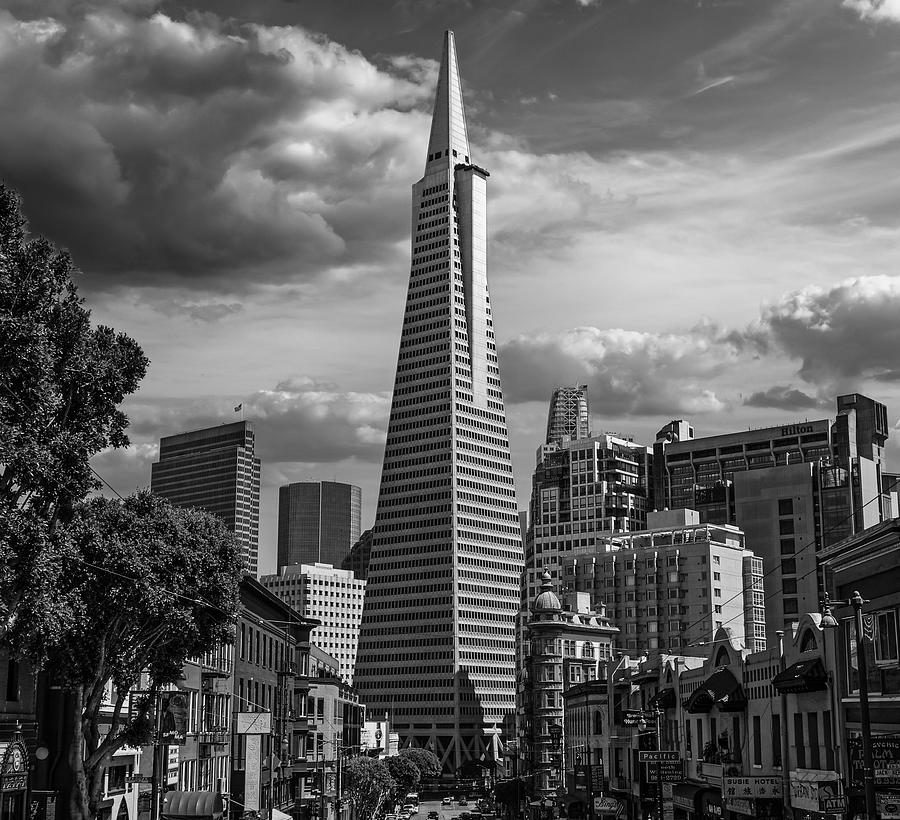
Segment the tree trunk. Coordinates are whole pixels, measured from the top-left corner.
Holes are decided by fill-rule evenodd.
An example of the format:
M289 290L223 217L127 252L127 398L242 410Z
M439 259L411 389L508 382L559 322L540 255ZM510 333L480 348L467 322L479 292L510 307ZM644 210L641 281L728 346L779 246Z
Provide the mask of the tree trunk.
M83 694L80 688L71 694L69 719L71 724L72 736L69 751L69 762L72 773L72 789L70 797L70 815L73 820L93 820L93 815L90 808L90 789L87 776L84 768L83 751L83 727L82 718Z

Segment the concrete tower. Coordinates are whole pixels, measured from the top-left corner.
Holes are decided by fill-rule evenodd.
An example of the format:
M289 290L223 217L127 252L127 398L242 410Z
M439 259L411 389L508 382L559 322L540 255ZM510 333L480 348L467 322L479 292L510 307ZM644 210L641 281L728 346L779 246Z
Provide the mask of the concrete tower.
M369 569L354 682L371 714L391 713L401 744L431 747L448 771L483 754L493 728L514 710L514 631L522 558L513 477L487 281L486 246L486 172L471 161L453 33L446 32L424 175L412 190L412 261Z

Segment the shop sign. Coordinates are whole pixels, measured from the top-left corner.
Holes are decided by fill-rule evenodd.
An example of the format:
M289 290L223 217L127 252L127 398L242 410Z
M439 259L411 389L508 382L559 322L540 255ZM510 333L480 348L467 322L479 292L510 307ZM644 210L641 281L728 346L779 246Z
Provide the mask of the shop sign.
M822 808L825 813L842 813L846 811L847 807L847 798L843 795L825 798L822 804Z
M680 760L657 763L651 763L647 765L647 781L651 783L659 782L668 783L675 783L684 780L684 769L682 760Z
M729 798L724 802L727 809L735 813L747 816L755 816L756 813L753 799L735 798Z
M790 805L794 808L818 812L828 812L825 806L828 799L840 796L840 790L841 786L839 776L835 771L799 769L790 772Z
M0 792L25 791L28 783L27 764L27 752L24 744L19 741L13 741L7 746L0 765Z
M264 735L271 734L271 713L267 712L238 712L236 716L235 725L235 733L253 735L253 734Z
M640 710L623 710L622 715L622 724L627 727L633 727L638 725L643 722L649 722L648 717Z
M693 800L682 795L676 794L673 797L673 804L678 807L687 811L693 812L695 808Z
M876 785L900 785L900 738L891 738L874 736L872 740L872 750L875 781ZM862 739L858 737L848 738L848 744L852 783L863 784L862 770L863 764Z
M703 802L703 806L704 808L703 813L705 817L714 818L722 818L722 807L721 803L718 799L714 800L708 797L706 797Z
M594 813L614 815L618 812L619 801L614 798L608 797L594 797Z
M782 781L780 777L724 777L723 795L729 798L733 797L754 798L781 798L783 794Z
M665 802L663 805L663 820L674 820L674 810L673 806L671 802Z
M876 803L878 815L884 820L900 820L900 794L893 794L876 792Z

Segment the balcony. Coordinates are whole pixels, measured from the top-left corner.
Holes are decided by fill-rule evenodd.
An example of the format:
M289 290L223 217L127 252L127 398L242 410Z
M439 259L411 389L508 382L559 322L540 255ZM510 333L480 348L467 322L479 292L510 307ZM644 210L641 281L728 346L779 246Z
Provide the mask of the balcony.
M696 766L696 776L700 779L713 784L721 785L723 776L724 765L720 763L710 763L702 761L697 761Z
M227 745L230 741L230 734L227 727L210 727L197 733L197 741L202 744L217 745Z

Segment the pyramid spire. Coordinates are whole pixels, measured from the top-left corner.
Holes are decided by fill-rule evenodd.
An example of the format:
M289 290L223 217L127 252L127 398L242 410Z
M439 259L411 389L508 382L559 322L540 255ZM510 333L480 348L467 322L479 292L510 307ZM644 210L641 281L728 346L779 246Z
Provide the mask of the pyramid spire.
M459 162L469 162L469 148L464 108L458 68L454 33L448 29L445 33L428 149L428 161L445 157L455 158Z

